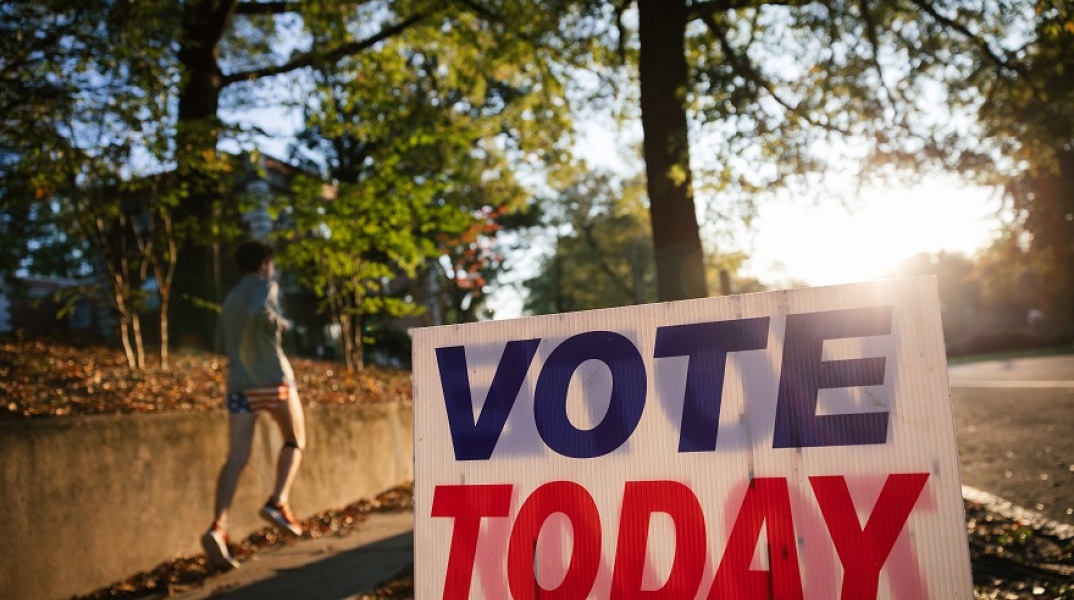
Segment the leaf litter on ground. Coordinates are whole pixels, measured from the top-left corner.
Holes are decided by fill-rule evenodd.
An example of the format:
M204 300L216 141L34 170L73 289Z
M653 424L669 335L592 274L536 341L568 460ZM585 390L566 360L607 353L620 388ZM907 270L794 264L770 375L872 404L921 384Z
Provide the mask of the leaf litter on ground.
M59 417L78 415L222 410L227 366L226 357L208 353L189 353L172 355L168 369L163 369L157 356L147 356L147 367L131 371L120 351L100 345L80 345L32 340L24 341L0 340L0 419ZM369 368L357 373L347 373L341 363L297 358L292 360L304 402L308 406L405 401L410 399L410 372L396 369Z

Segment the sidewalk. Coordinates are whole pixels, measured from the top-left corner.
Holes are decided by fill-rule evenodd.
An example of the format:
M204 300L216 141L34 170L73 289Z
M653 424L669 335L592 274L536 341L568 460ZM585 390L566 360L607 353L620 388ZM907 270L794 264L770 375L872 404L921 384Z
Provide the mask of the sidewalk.
M413 514L409 512L372 514L357 533L341 538L330 537L306 540L272 551L260 552L237 569L207 580L203 587L170 597L181 600L223 599L230 600L280 600L298 598L309 600L339 600L357 598L394 576L413 562Z
M198 588L168 596L168 591L119 596L154 600L168 598L180 599L277 600L297 598L319 600L340 600L359 599L390 580L413 563L413 512L371 513L358 529L344 537L305 538L291 545L259 550L237 570L211 576ZM963 492L969 525L969 541L975 586L985 597L1024 598L1067 598L1074 571L1071 542L1074 538L1074 526L1044 519L1041 515L979 490L964 486ZM1026 536L1027 527L1034 534ZM1038 594L1029 590L1045 590Z

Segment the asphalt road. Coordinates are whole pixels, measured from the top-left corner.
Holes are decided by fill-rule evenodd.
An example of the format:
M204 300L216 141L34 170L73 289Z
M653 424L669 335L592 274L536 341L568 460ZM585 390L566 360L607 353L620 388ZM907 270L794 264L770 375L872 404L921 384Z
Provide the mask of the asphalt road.
M1067 355L974 363L950 367L953 407L963 484L997 495L1062 523L1074 524L1074 355Z

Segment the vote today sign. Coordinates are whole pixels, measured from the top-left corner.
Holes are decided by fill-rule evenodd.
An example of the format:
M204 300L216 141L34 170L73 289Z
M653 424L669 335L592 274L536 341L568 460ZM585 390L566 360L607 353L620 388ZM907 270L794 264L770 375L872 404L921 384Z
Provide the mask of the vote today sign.
M560 599L606 598L717 599L944 599L973 598L967 541L937 293L932 277L696 300L418 330L414 332L415 500L415 582L417 598Z

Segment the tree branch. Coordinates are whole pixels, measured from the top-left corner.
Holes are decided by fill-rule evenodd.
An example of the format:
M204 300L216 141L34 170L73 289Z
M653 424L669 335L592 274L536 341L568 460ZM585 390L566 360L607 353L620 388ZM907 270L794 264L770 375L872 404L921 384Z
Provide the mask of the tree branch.
M284 64L271 66L229 74L221 78L221 85L224 86L241 81L249 81L261 78L287 73L300 69L321 64L332 64L347 56L354 55L379 43L401 33L412 26L422 21L427 15L419 13L412 16L367 38L343 44L334 48L322 51L315 50L301 54Z
M269 0L263 1L249 0L240 2L235 6L234 14L247 16L260 15L275 15L300 12L303 3L298 0ZM369 3L371 0L349 0L332 4L334 8L349 7L357 7Z
M220 0L214 7L210 6L207 10L208 14L198 16L203 18L208 17L207 21L199 22L195 21L195 28L203 28L205 33L198 38L202 40L213 40L212 45L215 45L223 35L230 21L230 18L238 3L237 0ZM188 6L184 8L184 13L191 10L188 2ZM186 30L186 25L184 22L184 33Z
M789 113L811 125L839 133L843 135L850 135L848 132L830 123L823 123L816 120L782 97L775 88L750 62L748 57L740 56L731 44L724 30L710 14L700 18L718 39L730 65L734 71L758 88L768 93L770 97Z
M505 23L506 20L503 16L484 6L475 0L456 0L460 3L491 22L500 23L500 24Z
M274 15L300 11L301 2L289 0L276 0L278 1L254 2L240 2L236 5L234 14L239 15Z
M704 19L718 13L747 8L758 8L762 6L779 6L798 7L813 4L817 0L772 0L760 2L753 0L708 0L693 5L688 9L687 20L692 21L698 19Z
M588 223L581 226L585 241L588 246L596 252L596 259L598 268L607 275L612 283L627 297L631 298L635 297L634 290L629 287L621 280L621 276L606 262L605 257L608 255L600 248L593 231L593 224Z
M894 96L892 91L884 80L884 71L879 58L880 47L879 36L876 24L868 5L868 0L859 0L859 6L865 26L866 34L871 46L871 54L870 58L877 75L880 85L893 109L897 110L894 100Z
M689 21L701 18L709 17L715 14L737 9L751 7L757 4L748 0L710 0L697 3L688 8L687 19Z
M943 26L960 34L977 47L989 61L993 62L1000 70L1009 70L1024 78L1027 74L1021 65L1012 64L1004 59L995 52L987 41L971 31L964 25L947 16L941 14L926 0L910 0L912 4L916 6Z

